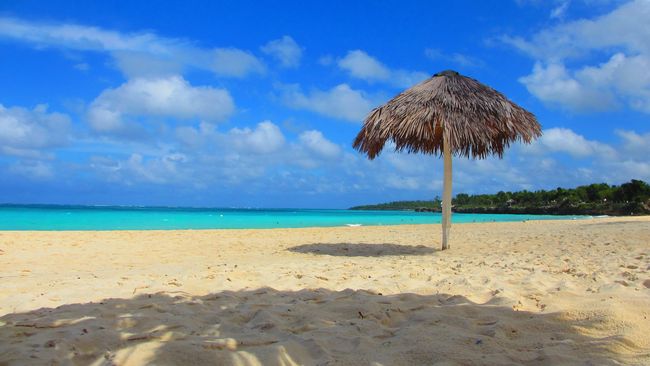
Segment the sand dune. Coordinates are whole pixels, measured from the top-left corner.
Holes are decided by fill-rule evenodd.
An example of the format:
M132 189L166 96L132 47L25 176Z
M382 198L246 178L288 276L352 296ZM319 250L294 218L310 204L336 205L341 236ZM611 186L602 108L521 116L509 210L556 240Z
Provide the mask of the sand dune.
M454 225L452 251L438 252L439 225L253 230L93 232L0 232L0 365L42 364L109 365L169 364L314 365L396 365L425 364L454 365L527 364L642 365L650 363L650 218L612 218L595 220Z

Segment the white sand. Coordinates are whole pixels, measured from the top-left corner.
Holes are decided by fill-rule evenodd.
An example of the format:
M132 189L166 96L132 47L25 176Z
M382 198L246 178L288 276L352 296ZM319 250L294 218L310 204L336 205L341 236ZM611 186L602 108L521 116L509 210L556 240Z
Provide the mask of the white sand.
M521 364L538 365L579 364L583 365L650 364L650 218L611 218L594 220L454 225L451 251L439 252L440 225L257 230L74 232L0 232L0 365L70 364L75 365L205 364L278 365L442 365Z

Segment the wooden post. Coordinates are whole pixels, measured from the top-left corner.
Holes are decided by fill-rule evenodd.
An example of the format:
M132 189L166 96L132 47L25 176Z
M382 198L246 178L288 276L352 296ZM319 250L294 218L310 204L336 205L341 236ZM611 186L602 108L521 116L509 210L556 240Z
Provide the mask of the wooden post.
M449 240L449 233L451 225L451 208L452 186L452 156L450 146L446 139L445 139L443 143L444 174L442 207L442 250L450 249Z

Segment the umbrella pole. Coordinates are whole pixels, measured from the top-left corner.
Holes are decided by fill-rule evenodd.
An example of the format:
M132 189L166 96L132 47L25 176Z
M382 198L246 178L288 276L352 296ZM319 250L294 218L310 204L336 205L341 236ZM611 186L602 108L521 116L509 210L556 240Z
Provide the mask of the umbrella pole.
M444 173L443 191L442 210L442 251L451 248L448 242L449 238L449 233L451 225L451 207L452 185L452 157L449 144L445 141L443 145Z

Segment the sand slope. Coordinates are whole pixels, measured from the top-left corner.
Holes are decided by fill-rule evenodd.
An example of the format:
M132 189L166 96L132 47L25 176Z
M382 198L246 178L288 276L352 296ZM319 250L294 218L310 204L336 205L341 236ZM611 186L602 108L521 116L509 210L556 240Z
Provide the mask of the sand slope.
M0 365L28 364L127 365L151 364L386 365L432 364L449 365L512 364L547 365L568 364L650 364L650 218L615 218L598 220L454 225L451 251L437 252L440 229L437 225L377 227L252 230L92 232L0 232Z

